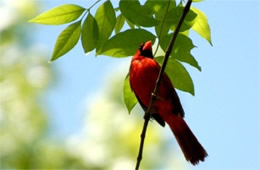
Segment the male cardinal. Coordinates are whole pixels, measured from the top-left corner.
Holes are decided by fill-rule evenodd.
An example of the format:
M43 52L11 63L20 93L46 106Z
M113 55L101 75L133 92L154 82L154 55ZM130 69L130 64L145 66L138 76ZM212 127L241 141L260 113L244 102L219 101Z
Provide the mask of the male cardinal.
M157 95L156 93L157 98L152 108L151 114L152 118L156 120L160 125L164 126L166 122L170 127L187 161L189 161L195 166L199 161L203 161L207 154L205 150L196 138L184 120L184 111L181 104L178 96L169 78L165 72L162 76L162 80ZM148 107L151 99L151 95L155 87L156 81L160 70L160 66L154 59L152 52L152 42L148 41L140 46L136 53L133 57L131 61L130 72L130 85L143 109L146 110Z

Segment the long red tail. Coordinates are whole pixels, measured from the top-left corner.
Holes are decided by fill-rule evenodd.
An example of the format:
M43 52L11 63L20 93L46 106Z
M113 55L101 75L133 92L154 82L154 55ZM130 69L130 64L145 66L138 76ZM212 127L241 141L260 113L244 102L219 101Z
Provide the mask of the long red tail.
M200 161L204 161L204 158L207 157L207 153L205 150L196 138L184 120L181 116L177 116L173 115L167 120L166 121L169 125L175 136L177 140L177 141L181 148L187 161L189 161L194 165L196 165Z

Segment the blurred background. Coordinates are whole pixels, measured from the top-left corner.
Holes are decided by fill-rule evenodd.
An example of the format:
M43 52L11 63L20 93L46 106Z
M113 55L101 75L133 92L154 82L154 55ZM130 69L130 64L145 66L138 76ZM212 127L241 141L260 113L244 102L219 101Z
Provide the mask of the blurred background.
M48 62L57 37L65 26L44 26L26 22L46 10L65 3L74 3L88 8L95 1L71 0L21 0L0 0L0 128L0 169L103 169L122 170L134 168L140 140L140 134L143 122L143 112L138 105L129 116L122 99L122 84L129 67L130 57L119 59L103 56L95 57L93 53L85 55L80 43L70 52L53 63ZM193 4L206 13L211 27L213 47L193 32L190 33L194 43L197 47L192 52L202 67L202 72L185 65L192 77L195 85L195 96L178 91L186 113L186 120L197 137L209 153L209 157L202 163L195 167L186 162L182 153L168 127L162 128L155 122L149 124L141 169L260 169L260 131L259 127L260 119L260 74L260 54L259 50L260 44L259 24L260 20L260 4L259 0L220 1L214 0ZM95 8L90 12L95 13Z

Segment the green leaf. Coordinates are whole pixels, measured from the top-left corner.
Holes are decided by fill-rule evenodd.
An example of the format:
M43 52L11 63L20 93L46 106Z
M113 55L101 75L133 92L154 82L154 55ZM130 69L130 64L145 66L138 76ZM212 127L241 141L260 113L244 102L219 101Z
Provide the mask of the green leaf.
M43 13L28 22L35 22L35 23L51 25L56 25L68 23L75 20L82 15L82 14L86 9L80 6L72 4L64 4L66 5L62 5L49 10Z
M150 27L151 27L160 23L151 15L151 11L146 6L142 6L139 2L138 0L120 0L120 1L119 5L121 13L134 24L139 26Z
M97 44L99 35L97 23L94 17L89 13L87 17L84 22L81 32L81 42L85 52L86 53L93 50L96 46Z
M115 33L118 34L122 28L124 24L125 20L124 16L121 14L117 17L115 27Z
M124 102L128 110L128 111L130 115L131 111L133 108L137 103L137 99L133 91L131 90L129 78L129 74L128 73L124 81L123 92Z
M149 4L148 2L151 2L153 4L157 2L157 3L161 2L160 3L164 2L164 5L159 8L155 15L156 19L160 20L160 24L156 25L155 27L156 35L161 38L162 37L167 34L168 34L168 33L170 29L170 25L165 23L165 21L163 24L163 18L164 18L168 7L168 3L167 2L169 1L156 1L150 0L152 1L147 1L148 4ZM175 3L171 3L169 7L168 11L174 8L174 9L176 8L176 4Z
M180 18L183 12L184 7L179 5L180 6L174 7L176 8L171 8L168 13L165 20L165 25L169 27L172 31L175 31L176 28ZM185 18L183 23L180 29L180 32L186 31L186 30L190 29L195 22L197 15L196 13L190 10ZM162 18L163 18L162 13L164 13L165 12L161 11L165 9L163 8L157 13L157 17Z
M131 29L134 29L135 27L135 25L130 21L126 18L125 19L128 25Z
M130 29L123 32L118 33L106 42L101 50L100 54L101 54L114 57L121 57L132 56L137 50L141 43L142 43L152 39L153 43L156 37L151 33L143 29Z
M166 7L168 5L168 1L162 0L147 0L144 5L145 6L150 9L150 10L152 13L153 14L159 12L160 9L161 11L161 8ZM175 6L176 8L176 4L175 0L171 0L170 5L170 9L171 7L171 6Z
M206 15L201 11L200 10L193 7L191 7L191 10L195 13L197 14L197 18L196 21L192 27L193 30L195 31L201 36L207 40L210 44L211 45L212 45L211 36L210 28L208 22Z
M179 33L177 37L176 41L171 54L171 57L175 58L180 61L185 62L196 68L200 71L201 71L201 68L196 60L191 54L191 50L195 47L190 38L183 34ZM173 33L172 33L163 37L160 42L160 45L165 52L169 43Z
M203 0L192 0L192 2L201 2L205 0Z
M65 54L73 48L77 43L80 37L80 32L81 28L80 25L80 21L77 22L70 25L61 32L57 39L52 56L51 61L53 61L60 57L61 56Z
M162 23L158 24L160 25L155 26L155 31L158 38L160 38L168 34L169 30L169 27L165 26L167 25L162 25Z
M166 68L166 72L173 84L175 88L176 88L182 91L187 92L193 95L194 95L194 86L191 77L183 65L176 60L172 58L169 58ZM154 58L158 61L158 63L162 64L163 60L163 57L158 57Z
M99 31L99 38L97 48L97 54L99 50L108 39L110 36L114 28L116 22L116 18L114 9L110 1L107 1L100 5L96 12L95 16L95 20L96 19Z

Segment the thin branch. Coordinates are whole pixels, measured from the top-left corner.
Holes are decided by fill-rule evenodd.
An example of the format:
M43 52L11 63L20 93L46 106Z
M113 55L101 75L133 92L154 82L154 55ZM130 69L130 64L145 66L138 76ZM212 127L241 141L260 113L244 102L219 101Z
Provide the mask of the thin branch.
M142 155L144 143L146 132L150 118L150 114L145 114L144 119L145 119L141 135L141 140L140 144L139 151L137 159L137 161L135 169L138 170L142 159Z
M96 2L92 4L89 8L86 9L80 20L81 22L83 19L86 15L86 14L90 12L90 9L94 7L97 3L101 1L102 0L97 0Z
M158 78L157 77L155 88L152 94L151 95L151 100L148 108L145 113L144 118L144 123L141 135L141 139L137 161L136 165L135 170L138 170L142 159L142 157L144 142L147 128L151 115L151 110L154 103L156 99L156 95L159 89L162 78L162 76L165 70L170 54L172 50L178 34L185 17L189 11L192 1L193 0L188 0L188 1L184 9L181 17L179 21L175 31L170 41L166 51L162 66L159 73Z
M89 12L90 10L90 9L94 7L97 3L101 1L102 0L97 0L96 2L91 5L88 9Z

